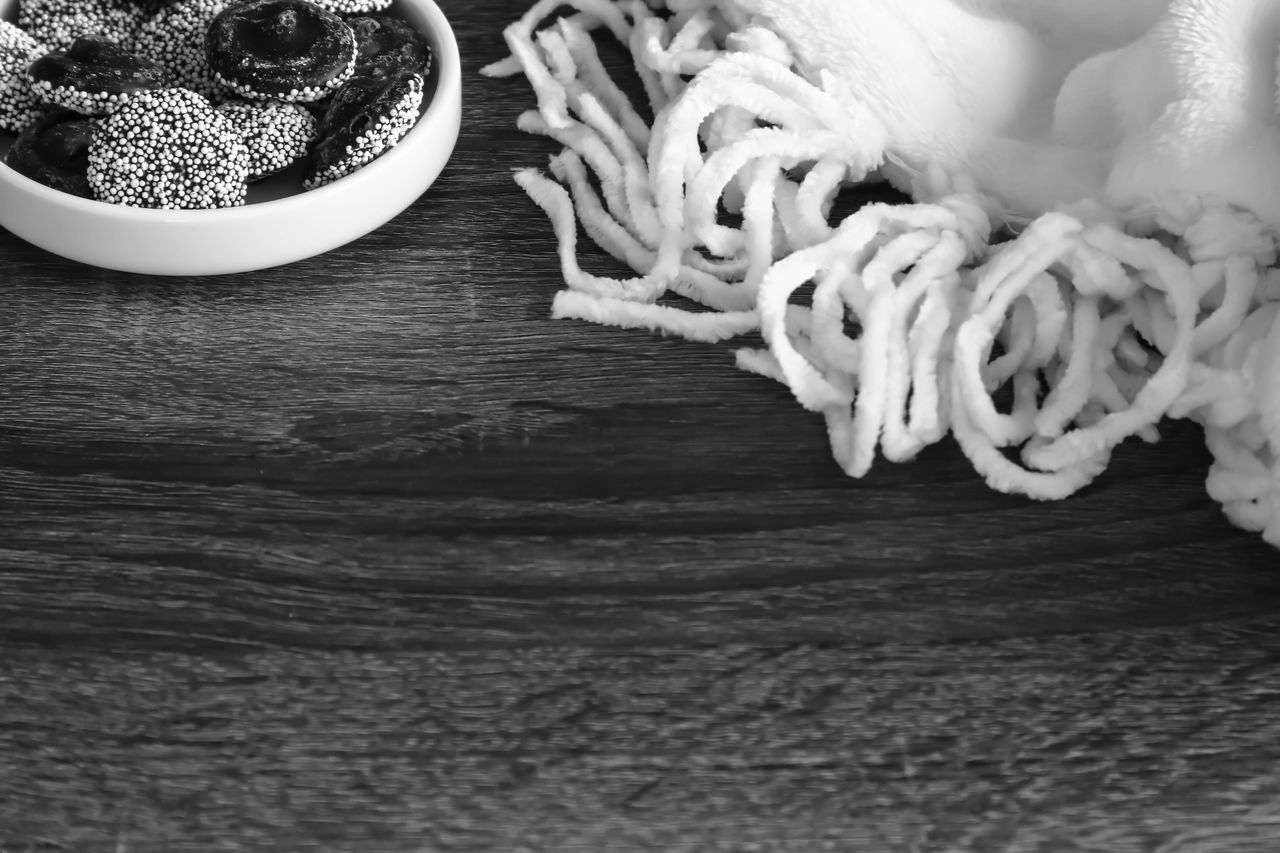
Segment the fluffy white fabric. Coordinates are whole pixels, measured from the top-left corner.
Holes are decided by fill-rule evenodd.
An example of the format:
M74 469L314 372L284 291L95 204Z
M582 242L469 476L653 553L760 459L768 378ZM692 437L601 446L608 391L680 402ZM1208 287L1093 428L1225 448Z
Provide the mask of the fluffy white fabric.
M1209 195L1248 209L1280 231L1280 113L1277 109L1277 50L1280 45L1280 2L1273 0L792 0L732 0L745 11L759 16L796 48L797 57L811 69L824 68L837 76L886 125L888 157L912 170L938 166L972 175L981 187L1026 216L1082 199L1104 199L1119 209L1144 209L1169 194ZM891 161L885 173L905 187L910 179Z

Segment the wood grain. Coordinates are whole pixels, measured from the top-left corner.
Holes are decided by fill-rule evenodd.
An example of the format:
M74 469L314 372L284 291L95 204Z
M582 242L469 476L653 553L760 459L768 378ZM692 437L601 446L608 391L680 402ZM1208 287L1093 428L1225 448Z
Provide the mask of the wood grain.
M437 186L383 229L323 257L260 273L203 279L143 278L66 262L0 233L0 851L376 851L1275 851L1280 836L1280 557L1254 537L1231 528L1203 492L1208 455L1194 426L1167 424L1160 445L1125 444L1102 480L1068 501L1045 505L991 493L949 442L906 465L879 464L864 481L843 478L829 457L821 424L772 383L734 370L730 349L547 319L560 279L548 223L511 181L511 168L542 164L554 146L513 130L531 99L521 80L485 80L476 70L505 53L499 32L525 0L444 1L465 55L464 138ZM619 271L584 246L588 268Z

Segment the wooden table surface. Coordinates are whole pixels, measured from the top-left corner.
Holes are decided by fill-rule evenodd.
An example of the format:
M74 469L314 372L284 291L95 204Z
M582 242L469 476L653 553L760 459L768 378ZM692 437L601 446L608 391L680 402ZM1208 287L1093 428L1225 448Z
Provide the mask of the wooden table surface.
M465 55L465 131L449 168L427 195L383 229L322 257L265 272L203 279L149 278L88 268L0 236L0 851L869 851L1276 851L1280 846L1280 554L1226 523L1202 486L1208 457L1196 428L1172 423L1158 446L1124 445L1102 480L1070 500L1045 506L990 492L949 441L908 465L879 464L864 481L845 479L828 456L822 424L772 382L734 370L730 349L547 318L560 279L549 224L512 181L512 168L544 164L554 145L513 129L532 97L522 80L489 81L476 70L506 53L499 32L527 0L444 0ZM583 250L584 266L617 273L600 255Z

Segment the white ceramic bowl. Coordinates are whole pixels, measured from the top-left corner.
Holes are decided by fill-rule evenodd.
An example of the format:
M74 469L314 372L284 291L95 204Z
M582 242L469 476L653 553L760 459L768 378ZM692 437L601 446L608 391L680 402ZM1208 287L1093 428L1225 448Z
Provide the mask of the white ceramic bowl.
M97 266L130 272L166 275L206 275L249 271L276 266L320 254L373 231L405 209L426 191L443 169L458 139L461 117L461 65L455 37L445 16L432 0L396 0L391 10L427 35L434 53L433 72L427 83L424 112L413 129L389 151L351 175L305 193L293 182L284 190L279 177L251 187L249 203L239 207L201 211L169 211L126 207L90 200L53 190L0 163L0 224L24 240L58 255ZM17 0L0 0L0 17L12 21L16 14ZM0 140L0 152L6 150L12 135Z

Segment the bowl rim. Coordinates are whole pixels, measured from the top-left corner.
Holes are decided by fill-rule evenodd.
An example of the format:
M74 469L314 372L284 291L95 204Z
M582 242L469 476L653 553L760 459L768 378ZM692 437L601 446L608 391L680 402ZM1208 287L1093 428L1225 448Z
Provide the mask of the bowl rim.
M50 203L64 206L82 215L105 215L142 224L169 222L188 225L208 223L215 218L222 223L254 219L275 213L287 213L287 208L306 205L347 192L352 185L340 179L311 190L299 191L277 198L229 207L209 209L172 209L129 206L85 198L49 187L16 171L0 159L0 181L16 182L28 192ZM461 59L456 37L446 15L434 0L394 0L420 8L428 22L434 55L431 72L436 79L433 97L409 133L394 146L352 174L356 175L367 170L383 171L396 168L401 158L412 155L407 144L432 132L432 127L450 118L449 93L461 90ZM10 0L15 10L18 0Z

